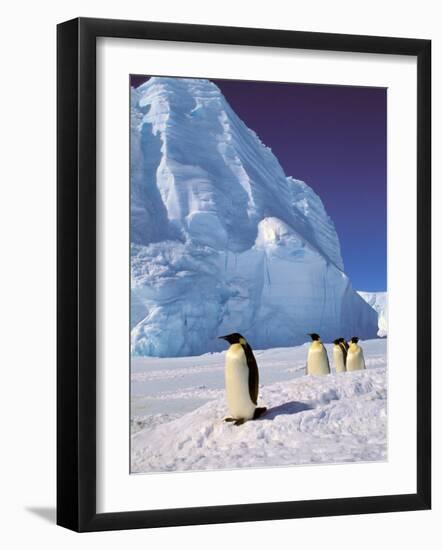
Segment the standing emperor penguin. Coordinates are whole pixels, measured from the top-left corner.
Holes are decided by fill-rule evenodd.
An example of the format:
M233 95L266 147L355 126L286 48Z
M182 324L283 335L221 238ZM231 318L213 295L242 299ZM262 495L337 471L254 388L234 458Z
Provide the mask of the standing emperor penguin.
M352 371L360 370L364 370L366 367L362 348L358 345L359 337L352 337L350 341L347 358L347 371L351 372Z
M313 339L308 352L307 367L307 374L309 375L320 376L330 374L330 368L326 349L320 339L319 335L315 333L308 334Z
M343 338L341 338L334 340L333 353L333 357L335 369L337 373L346 372L347 348L343 343Z
M257 364L251 347L240 333L232 333L218 338L226 340L230 345L226 354L225 367L225 378L227 405L231 416L225 419L225 421L234 422L235 425L240 425L249 420L259 418L267 409L264 407L257 407L257 403L259 384L259 376Z

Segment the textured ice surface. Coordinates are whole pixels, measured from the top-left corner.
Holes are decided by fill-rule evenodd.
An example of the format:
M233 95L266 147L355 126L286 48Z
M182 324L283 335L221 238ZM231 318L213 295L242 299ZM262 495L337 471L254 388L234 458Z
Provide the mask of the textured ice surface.
M215 84L207 80L155 77L132 92L131 115L131 190L132 354L142 356L186 356L221 350L223 345L215 337L230 332L241 332L258 348L296 345L304 342L306 332L318 332L326 340L357 334L363 338L376 336L377 315L353 289L345 273L335 228L320 199L308 185L285 175L276 157L234 113Z
M200 357L166 358L135 358L132 376L132 407L134 416L131 443L132 472L199 470L223 468L261 467L302 464L385 460L387 451L386 339L361 342L366 360L367 370L336 374L332 360L331 365L332 374L324 377L312 377L304 374L308 346L255 351L261 381L258 405L266 405L270 409L262 418L237 427L222 421L228 413L225 401L224 384L224 353L206 354ZM330 359L332 346L326 344Z
M358 294L377 312L378 316L378 336L383 337L387 336L388 330L388 307L387 292L372 292L358 291Z

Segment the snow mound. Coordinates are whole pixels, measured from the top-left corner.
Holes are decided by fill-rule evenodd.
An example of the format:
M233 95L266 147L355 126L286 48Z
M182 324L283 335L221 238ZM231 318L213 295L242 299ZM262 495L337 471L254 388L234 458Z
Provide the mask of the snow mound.
M387 292L373 292L357 291L360 296L377 312L378 316L378 336L383 337L387 336L388 332L388 307Z
M259 349L302 344L307 332L318 332L327 342L342 335L369 338L376 336L377 320L375 312L357 295L344 271L339 242L333 222L313 189L303 182L286 176L276 157L233 111L216 85L207 80L155 77L131 92L131 284L132 354L139 356L187 356L222 350L222 344L215 337L230 332L241 332Z
M131 441L131 455L132 473L239 468L364 461L381 461L386 459L387 447L387 407L386 372L385 365L358 372L335 374L320 378L307 376L263 387L259 397L259 405L266 405L269 409L261 419L238 426L222 421L227 413L223 395L195 410L169 422L157 424L133 434Z

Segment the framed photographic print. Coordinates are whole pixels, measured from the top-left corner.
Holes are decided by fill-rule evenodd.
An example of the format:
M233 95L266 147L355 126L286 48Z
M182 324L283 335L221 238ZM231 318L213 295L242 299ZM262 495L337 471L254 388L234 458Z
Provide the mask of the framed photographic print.
M430 325L430 40L79 18L58 25L58 422L57 523L76 532L428 509L431 501L430 394L431 384Z

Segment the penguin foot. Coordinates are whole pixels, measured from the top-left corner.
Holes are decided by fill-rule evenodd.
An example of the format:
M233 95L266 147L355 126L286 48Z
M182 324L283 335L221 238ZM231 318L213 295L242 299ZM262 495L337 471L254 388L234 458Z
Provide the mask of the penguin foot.
M245 423L245 419L237 419L234 421L234 425L236 426L239 426Z
M267 407L257 407L254 412L253 419L254 420L258 419L260 417L267 411Z
M235 422L236 419L231 417L226 417L225 419L224 417L224 422Z

